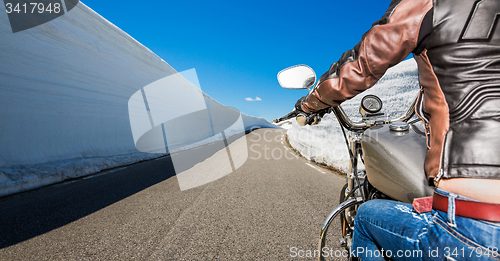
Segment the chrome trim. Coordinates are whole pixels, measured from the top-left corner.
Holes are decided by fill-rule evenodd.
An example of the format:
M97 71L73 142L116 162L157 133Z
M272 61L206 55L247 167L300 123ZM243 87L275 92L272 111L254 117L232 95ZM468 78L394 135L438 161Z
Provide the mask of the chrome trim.
M310 66L303 64L298 64L300 65L295 65L284 69L278 72L277 77L278 82L281 87L287 89L306 89L310 90L311 87L315 86L317 76L315 72ZM286 71L297 67L306 67L310 69L314 76L314 82L309 86L308 86L301 88L292 88L284 87L281 82L280 79L280 74Z
M419 96L418 94L417 96L412 103L408 109L405 115L402 116L396 119L390 121L390 122L401 121L407 122L408 120L414 116L415 112L415 107L417 103Z
M417 96L409 107L405 115L395 119L391 120L385 120L387 121L382 120L371 122L363 121L365 122L353 122L347 115L340 105L332 108L338 120L344 127L350 131L358 131L367 129L374 126L379 125L386 124L398 121L402 121L407 122L411 118L412 118L415 113L415 106L419 97Z
M362 130L366 129L370 127L366 122L356 122L351 121L344 111L341 106L335 106L337 107L333 107L333 111L335 114L339 122L346 128L350 131L357 130Z
M338 216L341 212L346 210L346 209L355 205L363 203L363 199L360 197L356 197L358 198L354 198L344 201L331 212L325 221L321 230L318 248L320 252L320 254L318 258L319 261L323 261L324 259L321 253L322 248L324 247L325 241L326 232L327 230L334 218Z
M397 122L393 122L389 125L389 129L392 131L397 132L405 132L409 130L409 124L403 121L395 121Z

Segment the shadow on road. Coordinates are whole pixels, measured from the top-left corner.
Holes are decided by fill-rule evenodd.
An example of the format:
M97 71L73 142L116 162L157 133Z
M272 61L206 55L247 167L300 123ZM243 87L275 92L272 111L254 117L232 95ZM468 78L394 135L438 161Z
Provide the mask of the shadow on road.
M6 197L0 199L0 250L56 229L91 214L154 185L166 180L176 175L171 157L167 156L159 159L147 161L125 167L109 170L89 178L82 178ZM189 168L204 160L213 153L221 149L216 142L205 146L205 150L201 157L195 157L195 153L191 151L190 160L185 167ZM230 145L235 141L236 137L230 137L227 141ZM245 132L245 134L251 133L253 129Z
M0 249L8 247L58 228L84 217L165 180L175 175L175 171L170 157L163 158L144 162L132 165L118 171L108 170L106 174L84 179L80 179L75 182L67 182L3 198L0 201Z

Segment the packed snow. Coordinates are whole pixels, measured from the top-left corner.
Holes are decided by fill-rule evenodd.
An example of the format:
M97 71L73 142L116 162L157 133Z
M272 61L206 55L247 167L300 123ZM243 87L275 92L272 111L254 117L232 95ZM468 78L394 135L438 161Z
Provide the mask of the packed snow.
M1 92L0 113L0 196L6 195L54 183L95 173L101 170L132 163L163 155L138 151L135 145L129 115L128 102L134 93L155 81L177 73L171 66L147 48L80 2L75 8L58 18L46 23L24 31L13 33L4 5L0 5L0 41L0 88ZM245 129L273 126L263 119L241 114ZM218 139L214 137L195 144L179 142L176 148L169 149L170 153L204 144ZM189 91L179 87L172 95L190 96ZM217 103L207 95L203 94L206 104Z
M327 114L318 126L299 126L294 119L291 124L287 123L283 126L289 126L287 133L290 144L306 158L319 163L334 167L345 172L349 169L349 158L346 144L339 124L334 114ZM362 119L359 113L359 108L362 97L368 94L377 95L383 102L383 108L381 112L385 112L390 118L397 118L405 113L419 92L418 74L416 61L413 59L409 59L389 69L376 85L350 100L344 102L341 106L353 121L358 121Z

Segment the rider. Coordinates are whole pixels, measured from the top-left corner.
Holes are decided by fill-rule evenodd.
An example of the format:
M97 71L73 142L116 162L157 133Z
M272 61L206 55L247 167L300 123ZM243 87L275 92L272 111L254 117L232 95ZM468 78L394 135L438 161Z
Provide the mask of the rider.
M412 53L418 65L421 90L416 110L426 127L428 149L424 168L430 185L435 186L432 211L418 214L409 204L385 200L372 200L360 206L355 221L355 228L351 250L353 256L360 257L364 260L383 259L380 255L393 258L422 259L445 256L454 260L488 258L500 260L500 136L500 59L500 0L393 0L383 18L375 23L352 50L348 51L321 76L319 85L308 95L297 100L296 109L309 114L342 103L374 85L390 67L395 65Z

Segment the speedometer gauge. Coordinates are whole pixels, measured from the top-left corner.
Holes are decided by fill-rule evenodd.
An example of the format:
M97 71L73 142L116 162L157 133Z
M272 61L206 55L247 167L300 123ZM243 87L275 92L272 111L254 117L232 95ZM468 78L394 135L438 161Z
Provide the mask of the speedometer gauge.
M368 95L364 96L361 102L361 106L363 110L369 113L375 113L379 112L382 108L382 102L380 98L374 95Z

